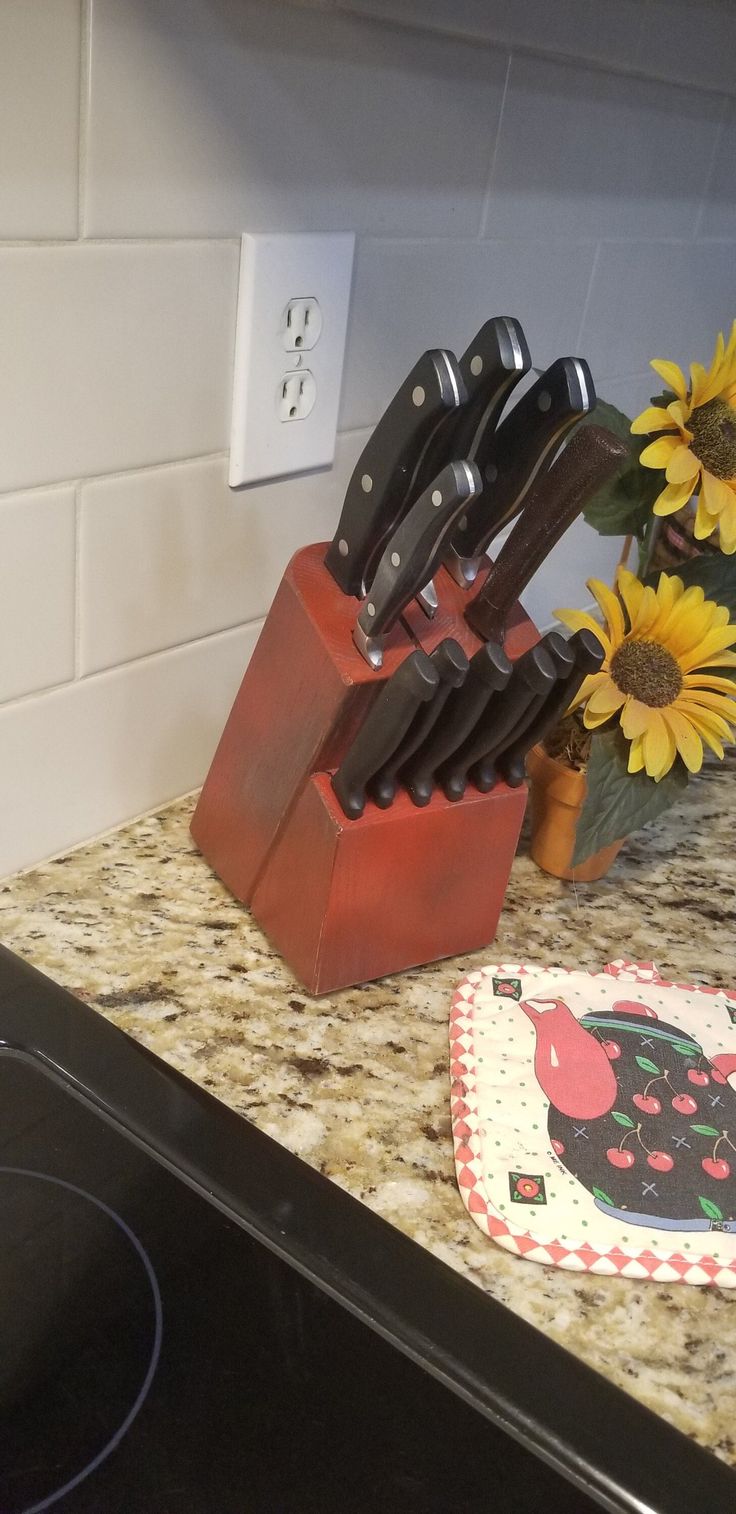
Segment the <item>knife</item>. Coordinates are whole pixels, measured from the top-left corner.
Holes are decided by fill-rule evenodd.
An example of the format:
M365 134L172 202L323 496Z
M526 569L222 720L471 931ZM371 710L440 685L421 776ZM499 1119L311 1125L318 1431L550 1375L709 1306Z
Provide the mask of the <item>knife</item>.
M466 609L465 618L480 637L502 639L504 625L512 606L552 548L589 500L622 465L629 453L626 445L603 427L587 424L579 428L559 457L535 485L533 493L493 565L479 593Z
M394 800L398 786L398 772L425 740L435 725L452 691L461 687L469 669L468 658L459 643L451 638L445 638L430 655L430 660L437 672L439 683L436 693L428 703L419 709L404 737L389 760L376 772L369 785L369 793L379 807L388 808Z
M360 611L353 633L355 643L365 660L376 669L382 665L382 637L395 623L402 611L419 590L427 583L440 563L449 536L458 518L480 487L480 476L474 464L461 461L448 464L416 501L389 539L376 571L367 599Z
M363 813L366 800L366 787L375 773L390 757L405 734L421 703L432 698L439 685L438 673L426 653L418 649L407 656L378 694L339 768L331 779L332 787L343 811L349 819L358 819Z
M558 722L575 699L585 678L600 669L605 655L602 645L590 630L583 628L570 637L568 645L573 656L573 667L566 677L561 678L533 720L524 730L521 736L511 743L498 760L497 764L507 784L512 787L518 787L524 779L526 754L537 745Z
M422 808L430 802L438 768L472 732L491 698L506 687L512 672L512 664L500 646L490 641L475 653L470 662L468 672L462 686L451 693L442 712L442 717L422 744L403 767L400 775L414 804Z
M400 519L420 457L439 420L464 402L465 392L457 361L451 353L437 348L424 353L400 387L375 428L360 457L348 485L336 534L325 556L326 567L344 593L361 599L370 580L371 564L381 550L386 537Z
M555 681L554 666L549 655L541 645L535 645L520 657L514 665L507 687L490 700L473 731L438 771L438 777L446 797L452 800L460 800L466 789L470 770L478 762L500 749L510 733L514 731L534 700L542 693L550 693Z
M553 631L545 635L537 645L537 649L543 649L551 661L554 674L553 686L541 688L524 711L517 723L509 732L502 745L495 744L488 754L476 764L472 774L473 784L482 792L488 792L494 787L497 780L497 769L499 756L506 746L520 739L528 726L537 716L545 703L553 697L559 681L569 676L574 668L574 655L567 640L559 632Z
M451 542L447 560L448 570L462 587L468 587L474 582L490 542L523 506L534 480L572 426L596 404L596 396L588 364L578 358L561 358L551 365L521 398L497 430L487 429L478 440L474 459L481 470L483 489L459 523Z

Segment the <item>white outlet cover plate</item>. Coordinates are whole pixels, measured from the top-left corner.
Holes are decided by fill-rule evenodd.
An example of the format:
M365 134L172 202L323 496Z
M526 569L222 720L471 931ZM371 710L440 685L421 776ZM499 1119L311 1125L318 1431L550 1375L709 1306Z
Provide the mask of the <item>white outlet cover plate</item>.
M329 466L334 458L352 274L355 235L245 234L242 239L236 333L229 480L232 487ZM319 302L323 327L316 345L302 356L303 367L312 373L317 390L315 404L307 418L285 422L279 416L278 395L284 375L298 366L298 354L285 352L282 329L289 301L310 296Z

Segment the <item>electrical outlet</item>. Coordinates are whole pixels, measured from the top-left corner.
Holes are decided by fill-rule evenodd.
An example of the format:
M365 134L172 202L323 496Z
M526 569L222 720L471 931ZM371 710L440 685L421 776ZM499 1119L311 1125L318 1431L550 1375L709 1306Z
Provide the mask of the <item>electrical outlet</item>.
M353 234L323 235L245 234L242 239L235 351L229 482L233 487L330 465L334 457L354 250Z

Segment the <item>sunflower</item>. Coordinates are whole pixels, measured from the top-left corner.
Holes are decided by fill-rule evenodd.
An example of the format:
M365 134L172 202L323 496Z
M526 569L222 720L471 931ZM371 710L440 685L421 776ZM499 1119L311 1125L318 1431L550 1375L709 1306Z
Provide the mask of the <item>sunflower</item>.
M654 360L651 365L675 396L666 407L650 406L631 423L632 434L662 433L641 452L639 460L646 467L665 470L666 484L653 506L655 515L663 516L675 513L698 491L699 497L694 530L695 538L704 539L719 527L721 549L728 555L736 551L736 320L727 347L720 333L709 372L698 363L691 364L689 389L680 367L672 361Z
M690 772L697 772L703 763L703 742L722 758L724 741L734 740L731 725L736 723L736 686L731 679L709 671L715 667L736 666L736 652L728 650L736 641L736 624L729 623L729 610L706 598L700 586L686 588L679 577L661 572L656 590L645 585L630 571L620 566L617 575L618 596L602 582L592 579L587 583L606 621L603 628L586 612L558 609L556 616L573 631L586 627L598 637L606 654L600 671L586 678L573 705L584 705L584 726L594 730L618 714L623 734L630 742L628 771L644 771L657 782L669 772L678 754Z

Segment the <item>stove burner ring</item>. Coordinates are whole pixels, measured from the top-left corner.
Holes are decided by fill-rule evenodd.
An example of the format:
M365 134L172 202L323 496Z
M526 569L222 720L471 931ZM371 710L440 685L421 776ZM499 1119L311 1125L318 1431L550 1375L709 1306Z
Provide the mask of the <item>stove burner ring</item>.
M163 1311L160 1291L156 1275L149 1257L141 1242L127 1224L113 1209L98 1198L68 1181L33 1170L0 1165L0 1174L33 1179L50 1184L74 1194L91 1204L113 1221L135 1250L144 1268L151 1291L154 1310L154 1336L150 1359L141 1386L134 1402L118 1429L105 1445L83 1469L52 1494L26 1508L22 1514L42 1514L86 1479L108 1458L121 1442L134 1422L148 1395L157 1368L161 1350L163 1327Z

